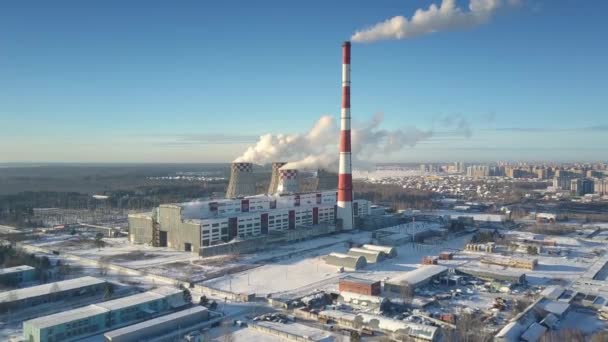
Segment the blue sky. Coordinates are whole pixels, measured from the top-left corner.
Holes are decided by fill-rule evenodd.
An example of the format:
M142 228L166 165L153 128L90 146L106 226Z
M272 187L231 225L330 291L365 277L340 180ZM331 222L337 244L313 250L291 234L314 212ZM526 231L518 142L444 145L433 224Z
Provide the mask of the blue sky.
M340 101L340 43L358 30L397 15L409 17L418 9L440 0L312 1L40 1L1 1L0 7L0 162L220 162L233 160L262 133L302 133L322 115L338 116ZM522 0L522 6L501 11L485 24L469 30L439 32L414 39L353 45L352 86L352 113L355 120L366 121L376 112L384 113L384 128L416 128L435 132L431 138L394 154L374 156L376 161L493 160L607 160L608 140L608 47L606 41L608 1ZM473 132L469 138L437 123L439 118L464 117ZM468 1L457 2L465 9Z

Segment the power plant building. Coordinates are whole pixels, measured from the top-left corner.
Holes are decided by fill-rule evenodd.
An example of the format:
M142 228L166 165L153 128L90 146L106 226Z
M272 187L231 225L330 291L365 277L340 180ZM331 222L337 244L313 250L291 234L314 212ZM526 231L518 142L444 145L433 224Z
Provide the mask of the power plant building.
M168 247L184 251L199 252L201 248L231 241L236 238L244 238L265 235L275 231L295 230L297 226L312 226L322 224L333 224L336 219L336 209L337 195L335 191L326 191L322 192L300 193L281 195L261 195L242 198L161 205L151 213L129 215L129 240L134 243L142 243L162 247ZM356 217L369 215L370 203L366 200L354 200L353 207Z

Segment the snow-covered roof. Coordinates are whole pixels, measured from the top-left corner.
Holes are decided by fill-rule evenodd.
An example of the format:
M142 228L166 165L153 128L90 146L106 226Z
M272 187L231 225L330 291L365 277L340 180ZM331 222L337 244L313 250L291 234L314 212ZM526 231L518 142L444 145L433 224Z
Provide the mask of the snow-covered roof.
M27 265L19 265L21 266L17 266L6 268L4 268L0 269L0 276L9 274L27 271L31 270L35 270L35 268Z
M434 340L438 332L438 328L437 327L397 320L385 317L363 313L356 314L352 313L335 310L326 310L319 313L319 315L331 318L335 320L339 320L354 321L357 316L361 317L362 323L371 328L376 328L385 331L396 332L427 340Z
M511 322L501 329L495 336L495 341L508 342L519 342L521 334L526 330L526 327L522 325L517 322Z
M548 287L544 289L541 293L541 297L542 296L549 299L556 300L564 293L565 290L566 289L560 286L548 286Z
M156 289L141 293L109 301L96 304L101 307L105 308L109 310L119 310L124 308L133 306L138 305L166 297L177 294L183 291L176 288L166 287L162 287Z
M258 321L253 324L256 325L275 330L298 336L302 338L307 341L322 342L328 342L335 341L331 334L326 331L317 328L302 324L298 323L293 323L285 324L276 322L264 321Z
M344 301L349 303L355 301L363 302L367 302L379 304L383 303L386 299L386 298L378 296L373 296L355 293L345 291L341 291L340 294Z
M537 323L534 323L530 325L530 326L521 336L521 340L528 342L535 342L539 340L544 335L547 330L547 328Z
M348 251L348 255L355 256L361 256L365 258L367 263L375 263L383 261L385 259L385 255L383 252L377 251L368 250L360 248L352 248Z
M0 293L0 303L26 299L50 294L52 292L60 292L79 289L79 288L103 284L107 282L104 280L88 276L84 277L78 278L51 283L4 292Z
M94 316L116 310L138 305L163 298L171 294L180 293L182 292L178 289L165 287L161 287L150 291L105 302L95 304L46 316L39 317L31 320L25 321L24 323L41 329L67 323L76 320Z
M364 284L371 285L380 281L377 280L360 278L351 276L352 275L348 275L340 279L340 281L345 281L359 283Z
M108 332L104 336L108 339L114 339L120 336L147 329L156 325L167 322L173 321L177 321L189 316L197 315L201 315L208 311L206 307L200 306L194 306L194 307L166 315L165 315L136 324Z
M408 272L398 276L394 277L387 281L387 283L400 285L401 284L406 283L410 285L416 285L440 274L447 272L448 268L444 266L436 265L423 265L415 270Z
M40 317L26 321L22 324L33 326L39 329L43 329L76 320L91 317L109 312L110 310L107 309L94 304L71 310L65 311L50 315Z
M397 256L397 252L396 248L388 246L384 246L371 244L364 244L361 248L368 250L384 252L388 256L392 258L393 257Z
M565 302L559 302L551 300L545 299L543 299L538 303L538 307L550 313L552 313L559 317L563 317L563 316L570 307L570 304Z
M353 256L341 253L331 253L325 257L326 264L336 266L342 267L355 270L365 267L367 263L366 259L362 256Z
M558 323L559 319L557 316L551 313L549 313L540 323L550 328L552 328Z

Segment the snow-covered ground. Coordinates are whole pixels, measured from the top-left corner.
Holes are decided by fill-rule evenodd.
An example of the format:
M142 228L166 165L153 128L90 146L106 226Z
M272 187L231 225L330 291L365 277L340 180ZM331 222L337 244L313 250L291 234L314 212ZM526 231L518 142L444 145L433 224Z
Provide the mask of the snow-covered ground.
M328 247L313 250L304 254L278 260L260 267L204 282L205 285L219 289L245 293L254 293L258 295L275 294L273 296L291 294L304 294L318 289L333 290L337 288L338 279L348 274L367 279L383 280L417 268L425 255L435 255L445 250L461 249L471 236L463 236L438 245L406 244L397 247L398 257L375 264L369 264L365 269L352 272L338 273L335 266L326 265L322 257L332 252L345 252L349 249L345 243L337 243ZM356 238L363 242L371 237L371 233L367 232L355 234ZM322 245L316 239L304 243ZM460 261L455 259L452 263L457 263Z

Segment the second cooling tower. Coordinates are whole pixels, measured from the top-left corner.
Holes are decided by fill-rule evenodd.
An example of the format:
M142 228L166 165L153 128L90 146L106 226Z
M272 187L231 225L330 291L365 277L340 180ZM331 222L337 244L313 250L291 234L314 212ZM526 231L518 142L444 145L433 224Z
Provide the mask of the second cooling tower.
M272 172L269 187L267 193L270 194L275 194L277 191L278 186L280 177L279 176L280 168L287 164L284 162L273 162L272 165Z
M291 169L279 169L279 181L276 192L280 194L295 193L299 191L299 184L298 171Z

